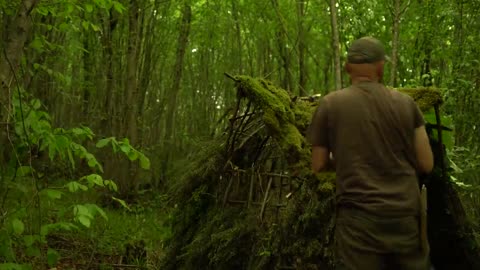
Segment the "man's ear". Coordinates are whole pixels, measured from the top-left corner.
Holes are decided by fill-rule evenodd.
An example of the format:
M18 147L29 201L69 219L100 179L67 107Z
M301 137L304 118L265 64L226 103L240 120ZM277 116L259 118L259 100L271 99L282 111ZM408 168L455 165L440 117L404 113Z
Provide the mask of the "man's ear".
M381 62L377 62L376 67L376 72L379 79L382 79L384 74L384 66L385 62L383 61L379 61Z

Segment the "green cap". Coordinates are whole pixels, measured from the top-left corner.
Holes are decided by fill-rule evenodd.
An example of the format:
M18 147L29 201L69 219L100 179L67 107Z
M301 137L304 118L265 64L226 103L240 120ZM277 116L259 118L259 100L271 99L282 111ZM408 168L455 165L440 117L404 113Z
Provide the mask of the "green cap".
M385 53L384 45L378 40L372 37L363 37L358 39L353 42L348 50L347 58L348 62L353 64L376 63L374 62L389 60Z

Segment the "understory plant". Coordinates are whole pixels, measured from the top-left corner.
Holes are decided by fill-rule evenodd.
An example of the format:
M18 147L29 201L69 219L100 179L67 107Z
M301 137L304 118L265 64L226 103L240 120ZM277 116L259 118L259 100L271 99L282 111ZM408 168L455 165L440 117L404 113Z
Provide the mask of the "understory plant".
M72 231L90 228L97 217L107 219L106 213L96 204L91 196L85 196L78 200L72 198L81 197L81 193L105 192L111 195L118 191L115 181L103 177L104 170L101 163L92 152L109 145L114 152L123 153L131 161L138 161L141 168L150 169L150 161L145 155L131 146L128 139L117 140L113 137L98 140L92 130L84 126L66 129L54 127L51 117L42 107L41 102L20 89L13 100L10 123L7 123L8 147L4 147L5 164L0 164L0 269L29 269L55 267L60 258L60 253L49 243L50 236L58 232ZM113 197L113 200L128 208L123 200Z

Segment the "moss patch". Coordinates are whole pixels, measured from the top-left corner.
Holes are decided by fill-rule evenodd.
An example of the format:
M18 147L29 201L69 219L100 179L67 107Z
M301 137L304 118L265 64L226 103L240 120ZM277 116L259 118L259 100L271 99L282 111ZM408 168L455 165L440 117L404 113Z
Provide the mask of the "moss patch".
M431 109L436 105L442 105L443 101L441 93L438 89L434 88L399 88L395 89L406 94L412 97L423 112L425 112Z

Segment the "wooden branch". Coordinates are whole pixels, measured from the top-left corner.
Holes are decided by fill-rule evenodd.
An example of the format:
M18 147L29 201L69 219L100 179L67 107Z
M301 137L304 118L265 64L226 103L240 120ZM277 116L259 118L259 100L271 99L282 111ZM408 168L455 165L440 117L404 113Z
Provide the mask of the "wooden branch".
M264 213L267 201L268 201L269 191L270 190L273 178L274 177L269 177L269 181L267 185L267 187L263 201L261 208L260 215L260 220L263 220Z
M233 76L226 72L225 71L224 75L232 80L236 82L239 82L239 80L238 80Z
M248 197L247 208L249 208L251 204L253 197L253 191L255 179L255 176L254 167L252 167L252 171L250 179L250 184Z
M225 192L223 200L223 208L226 204L228 199L229 192L233 182L234 177L232 176L230 179Z
M442 133L443 127L442 129L441 120L439 106L440 105L436 104L435 103L434 108L437 125L438 142L440 149L439 148L440 154L439 152L441 162L440 166L442 171L442 178L445 177L446 173L446 166L444 158L443 142Z

